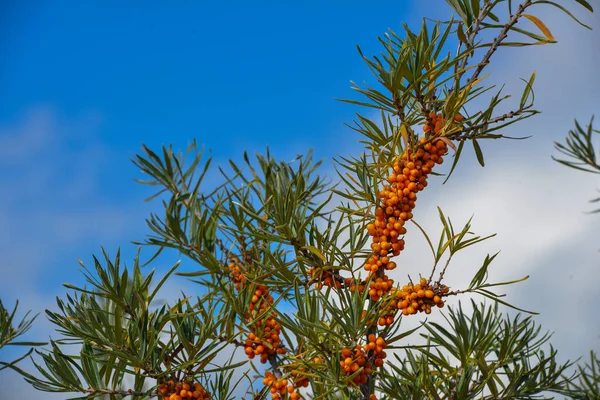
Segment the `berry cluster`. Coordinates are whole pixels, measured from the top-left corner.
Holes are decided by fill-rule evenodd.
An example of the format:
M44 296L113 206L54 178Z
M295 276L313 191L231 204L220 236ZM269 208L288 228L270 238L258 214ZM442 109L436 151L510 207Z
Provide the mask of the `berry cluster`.
M251 359L258 355L262 363L266 363L269 356L277 354L285 354L286 350L283 346L280 338L281 330L281 325L276 321L277 313L270 310L274 300L266 286L262 285L257 285L254 290L249 307L249 311L245 316L250 327L250 331L245 342L245 353ZM236 260L232 259L229 265L230 275L235 284L236 290L240 291L246 287L247 279Z
M430 315L432 307L442 308L444 306L443 295L448 293L449 289L446 285L441 285L434 287L429 284L425 278L421 278L419 283L406 285L401 288L396 290L394 294L396 299L397 308L402 311L404 316L415 314L418 312L424 312Z
M374 334L369 334L367 338L368 342L362 346L358 344L352 348L343 348L341 352L340 366L341 366L345 375L353 377L347 381L348 385L356 384L361 385L366 383L369 375L372 373L373 368L378 367L382 367L387 354L384 350L387 345L383 337L378 337Z
M282 377L278 378L271 371L266 371L265 376L262 383L266 386L270 386L271 395L273 400L281 400L286 398L287 395L289 400L298 400L301 398L299 393L295 391L295 386L289 383L288 379Z
M283 367L283 370L290 376L293 381L293 383L296 388L305 387L309 387L309 381L305 366L300 362L293 362ZM314 357L314 363L317 364L321 363L323 361L318 357ZM298 354L295 358L299 359L302 357Z
M390 279L386 274L381 278L377 278L371 281L369 285L369 292L368 290L369 295L373 301L376 301L386 293L390 292L392 288L394 283L393 279Z
M231 277L235 285L236 290L240 290L245 286L246 280L246 279L239 265L234 261L232 261L228 266L229 268Z
M434 112L430 112L428 121L424 127L424 132L427 134L431 134L432 132L437 135L443 128L447 122L447 119L443 118L442 114L435 114ZM460 124L464 119L463 115L457 114L453 117L453 121Z
M250 332L245 342L245 353L251 359L258 355L262 363L266 363L269 356L277 354L285 354L286 350L283 346L280 338L281 332L281 325L276 321L277 313L270 310L274 300L266 286L262 285L257 285L253 295L249 309L250 312L245 316L250 325ZM259 319L258 316L263 316L268 315Z
M417 198L417 193L427 187L427 178L436 164L441 164L448 149L446 143L441 140L429 142L423 137L418 148L414 151L408 148L393 165L393 172L388 178L388 184L378 193L381 201L375 212L375 222L367 225L367 230L372 239L371 248L373 252L364 267L371 275L376 274L376 278L371 280L369 291L370 298L374 301L391 292L393 287L393 280L389 279L383 270L392 270L396 268L396 264L390 257L398 256L404 248L405 243L402 237L406 232L405 223L411 219ZM378 324L383 326L392 324L394 320L394 313L391 309L390 313L379 318Z
M392 271L397 265L390 260L390 256L398 256L404 248L404 239L399 237L406 233L405 223L412 218L412 211L415 206L418 192L424 189L427 185L427 178L436 164L441 164L448 148L444 141L439 140L429 143L424 137L416 151L408 149L395 162L393 166L393 173L387 178L388 182L379 193L380 203L375 212L375 222L367 225L368 234L372 237L371 247L373 254L367 261L364 268L371 274L375 273L381 268Z
M404 249L405 243L403 236L406 232L405 224L413 217L412 211L416 204L417 194L427 186L427 179L436 164L442 164L444 155L448 152L447 144L441 139L435 139L447 122L441 115L431 113L424 129L425 133L434 133L434 139L421 138L416 149L407 149L394 163L386 184L379 193L380 202L375 211L375 221L367 225L367 230L371 238L371 248L373 252L365 264L364 269L371 275L375 274L376 278L371 281L369 288L370 298L374 301L391 292L393 287L393 281L386 276L384 270L392 270L396 268L396 263L391 258L399 255ZM395 320L392 312L379 318L378 325L390 325ZM458 114L454 120L459 123L463 118Z
M278 354L285 354L286 350L281 341L281 325L276 321L277 313L271 310L274 299L266 285L255 285L250 302L249 311L245 316L250 330L244 344L245 352L249 359L253 359L258 355L262 364L267 362L270 356ZM295 391L295 387L308 387L308 378L298 378L295 386L283 378L277 378L272 372L267 371L263 380L264 385L271 386L272 399L281 400L287 397L291 400L300 400L300 395ZM236 289L240 291L246 287L247 279L242 270L234 259L229 265L231 277L235 284Z
M369 360L368 354L360 344L358 344L353 348L343 348L341 352L340 366L341 366L344 374L348 376L354 376L346 382L349 385L362 385L367 383L368 376L372 373L372 364Z
M187 382L176 382L170 379L169 381L161 383L158 388L159 397L164 400L182 400L187 399L206 400L210 400L211 398L204 388L200 383L194 383L193 385Z
M383 361L387 356L384 350L387 346L384 337L378 337L374 334L368 334L368 343L363 346L364 351L373 352L374 360L375 367L379 367L383 366Z
M342 287L342 279L335 273L340 270L325 269L314 267L310 267L307 272L311 279L311 283L315 283L315 287L320 290L325 286L334 287L338 289Z
M366 226L371 242L372 253L363 267L368 272L370 280L361 282L349 281L347 285L351 291L360 291L368 290L369 298L375 302L388 294L392 295L390 301L379 305L380 309L378 319L366 321L367 326L375 325L386 326L393 324L396 313L401 309L404 316L420 312L430 313L433 306L443 307L442 295L448 293L448 288L442 285L432 286L424 278L416 285L410 284L400 288L394 287L394 281L387 276L386 272L398 267L392 258L400 255L406 245L403 236L407 231L405 225L413 216L412 212L415 207L418 193L427 187L427 178L437 164L442 164L444 155L448 152L447 142L438 137L448 121L440 115L431 112L424 128L426 137L421 138L415 148L407 148L392 166L392 171L383 187L378 194L380 200L375 211L375 220ZM367 343L361 349L358 345L354 350L343 349L341 365L345 373L349 375L363 369L354 379L355 384L366 382L366 377L371 371L370 360L376 368L382 366L385 355L385 341L382 337L376 338L374 334L369 334ZM462 122L462 116L457 115L453 122Z

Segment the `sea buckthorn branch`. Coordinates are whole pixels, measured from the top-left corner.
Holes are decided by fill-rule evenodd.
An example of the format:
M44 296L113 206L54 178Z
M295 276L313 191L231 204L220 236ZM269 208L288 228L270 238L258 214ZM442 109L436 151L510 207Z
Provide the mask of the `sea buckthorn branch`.
M338 247L338 243L339 231L336 231L336 236L330 238L329 234L332 230L341 229L341 217L336 227L332 228L330 219L328 222L328 226L324 229L316 227L311 227L310 236L312 245L306 245L306 240L292 240L291 243L295 248L296 256L295 262L302 266L300 273L305 272L306 279L300 282L302 285L309 286L315 285L317 289L321 289L325 286L337 289L341 289L350 285L352 279L343 277L341 271L351 272L351 268L339 266L349 263L351 258L346 255L339 256L342 252ZM307 269L305 265L311 265Z
M399 117L400 121L404 121L406 119L405 117L405 113L404 106L405 105L401 104L401 99L395 94L397 93L392 93L392 102L396 110L396 115Z
M485 19L492 18L491 10L501 2L497 1L485 1L476 16L471 13L477 11L469 6L461 9L456 2L448 2L462 19L459 23L457 30L460 46L464 45L469 49L473 50L484 47L490 47L476 65L470 77L465 81L464 88L468 88L479 80L481 74L498 48L503 45L526 45L556 43L550 31L539 18L524 13L533 5L549 4L560 8L581 25L590 29L562 6L549 2L526 0L519 4L513 14L511 2L508 3L510 15L506 23L486 23ZM523 102L518 109L494 118L486 118L481 122L475 125L465 127L460 135L453 135L453 140L463 140L481 138L499 138L505 136L487 135L485 134L510 124L505 124L488 131L486 126L519 116L524 116L518 120L534 115L538 112L533 110L527 115L522 115L533 106L533 100L530 105L525 107ZM470 57L464 57L455 65L454 74L455 80L452 88L447 95L447 99L452 98L455 93L459 92L463 75L468 70L467 65ZM476 44L476 37L483 29L500 29L498 33L490 43ZM527 31L516 26L522 18L526 18L535 23L545 38ZM508 36L509 32L516 32L535 39L536 43L517 42L513 43L504 43ZM483 133L479 135L466 135L471 131L475 131L483 129ZM592 12L591 6L584 1L578 2ZM462 30L463 25L467 30L468 36L465 36ZM528 87L525 92L529 93L532 87Z
M267 286L259 284L250 286L242 268L236 263L240 260L231 257L229 267L232 279L238 291L250 288L254 290L249 307L249 311L244 317L249 331L244 344L244 352L251 361L258 355L262 364L269 362L271 369L266 371L263 384L270 389L272 400L281 400L285 399L296 400L300 399L300 395L296 390L300 387L308 387L308 380L297 373L287 373L281 368L277 356L286 354L287 350L281 340L282 329L281 325L277 320L277 313L271 309L274 300Z
M509 20L504 25L496 37L488 44L489 48L482 58L477 64L471 76L466 80L465 84L467 85L477 80L484 69L489 63L491 58L507 37L509 32L519 21L527 9L534 4L531 0L527 0L517 6L516 13L510 15ZM484 20L489 17L491 10L500 2L494 1L486 1L479 11L479 13L470 26L464 20L460 23L467 27L468 37L460 40L460 46L464 44L471 49L484 46L475 44L475 39L485 25ZM466 70L468 62L468 57L464 57L455 67L455 73L456 79L453 87L450 93L455 93L458 91L461 79ZM460 16L463 11L456 8L450 1L449 3ZM463 28L459 25L459 31ZM463 35L459 34L459 39Z
M481 122L474 125L464 124L460 132L449 134L447 137L452 140L458 141L462 141L481 138L490 138L497 139L506 136L500 135L494 135L486 133L501 128L508 125L508 123L490 130L487 129L488 126L522 115L533 107L533 103L518 108L517 109L493 118L485 119ZM477 131L482 129L486 132L482 134L478 134ZM538 113L537 111L531 109L530 113L533 114ZM527 115L523 117L528 117L533 115Z
M361 52L361 56L375 75L378 82L391 93L387 95L370 88L364 90L354 85L356 91L366 96L372 103L346 100L351 103L380 109L385 114L397 116L408 135L404 135L406 147L413 146L412 140L415 136L410 127L420 122L422 116L427 116L413 110L414 101L421 105L421 111L438 112L443 109L445 115L454 115L476 96L490 89L474 86L481 80L480 75L499 46L513 44L504 42L510 30L536 39L541 43L553 43L552 34L538 18L524 13L533 5L542 4L531 0L523 1L513 13L509 2L510 19L503 25L485 23L486 18L497 19L491 10L502 1L491 1L482 3L458 0L449 3L462 20L458 25L457 32L461 45L466 44L468 50L460 51L450 58L438 59L442 45L446 40L449 30L440 35L439 23L435 25L430 39L429 30L424 24L420 32L413 33L407 28L406 38L401 38L391 31L382 41L387 51L384 61L367 59ZM496 117L490 116L494 103L483 113L483 117L470 124L471 118L464 123L460 131L444 129L443 136L462 142L468 139L489 138L500 138L506 136L490 134L491 132L538 113L522 102L530 96L532 79L523 93L521 105L518 109ZM362 124L355 129L366 136L375 148L383 154L396 138L395 134L390 135L387 130L385 118L381 118L385 129L376 130L370 120L358 117ZM501 30L492 43L476 43L476 38L482 30L491 28ZM536 25L547 39L515 26L524 17ZM490 46L481 61L473 67L467 67L472 51L485 46ZM449 79L454 79L454 87L448 91L443 99L435 98L435 90ZM483 157L477 143L473 141L479 161L483 164ZM474 70L470 78L462 84L462 76L470 69ZM430 90L426 95L420 92L421 84L427 83ZM455 72L449 77L440 72L452 68ZM513 122L497 125L488 130L488 126L516 118ZM590 10L591 6L583 1L577 1ZM355 197L365 201L366 196L361 195ZM463 27L467 28L468 39L464 34ZM448 30L454 23L448 22ZM439 46L430 46L435 41ZM574 16L567 11L570 16L579 22ZM532 44L517 42L524 45Z
M158 291L177 267L177 262L157 284L152 280L153 274L144 277L140 268L139 255L135 258L132 269L121 269L120 253L112 260L105 251L104 256L107 266L103 267L98 259L94 259L97 270L103 269L96 279L87 269L84 274L89 284L95 287L95 292L69 285L76 291L65 300L57 299L60 312L47 311L50 320L59 327L68 340L52 342L52 351L41 353L44 363L35 366L46 379L26 375L32 385L40 390L87 393L126 393L140 396L145 378L156 378L159 384L169 377L185 375L191 379L190 364L202 365L209 362L217 352L208 335L214 331L213 327L222 324L222 317L218 316L211 301L193 308L188 304L186 311L182 308L188 299L179 300L175 306L153 309L151 305ZM82 344L82 351L76 357L63 353L60 346L71 342L71 338L77 338ZM136 380L131 391L121 388L123 375L128 375ZM152 387L143 396L166 398ZM163 334L170 333L167 341L163 340ZM119 295L118 303L112 299ZM149 289L155 283L155 289Z
M264 262L261 257L263 250L253 248L249 251L244 251L244 246L236 243L241 255L230 258L228 267L231 272L231 278L238 292L249 291L249 312L241 315L247 330L247 337L244 344L244 351L251 360L259 354L261 363L269 363L271 367L265 377L265 381L272 393L273 398L287 397L298 398L295 387L302 387L305 381L298 376L290 375L280 364L279 357L288 351L281 343L281 325L277 320L277 314L274 310L270 284L265 282L277 281L275 289L287 290L289 276L262 277L247 273L249 268L261 269L260 262L255 262L257 256ZM284 222L286 216L277 214L281 208L273 199L280 195L273 190L282 182L275 181L261 188L267 193L258 200L264 204L254 213L254 204L247 199L243 193L234 201L250 212L261 216L249 225L243 220L238 225L238 231L248 229L247 236L259 238L263 246L268 247L271 240L282 245L290 245L295 252L295 258L285 259L285 267L303 271L303 264L314 265L320 268L323 264L322 260L310 251L303 236L277 227ZM289 169L277 167L276 171L264 174L271 177L283 174ZM272 162L264 159L260 167L265 168ZM337 271L330 270L331 276L339 277ZM234 225L240 220L232 213ZM235 243L239 241L238 237L229 238ZM290 183L289 178L281 177L284 182ZM298 206L306 207L305 202ZM317 182L311 186L321 185ZM285 207L293 207L286 203ZM297 179L298 174L292 179ZM313 213L318 211L318 206ZM311 279L315 282L319 279Z
M258 355L262 364L266 363L271 355L280 354L285 354L286 350L281 341L281 325L276 321L277 313L271 309L274 300L266 286L262 285L256 285L252 295L248 313L244 316L249 332L246 341L245 353L251 359Z
M518 6L515 14L511 15L508 21L492 42L489 49L478 64L475 70L471 76L467 81L467 84L476 81L483 70L489 63L492 56L507 36L509 31L515 26L526 10L528 8L533 4L531 0L526 0Z
M168 368L178 355L184 348L184 345L181 341L174 349L168 353L165 354L165 356L164 363Z
M377 337L377 326L389 326L393 324L396 313L400 310L406 316L420 312L430 313L433 306L444 307L442 296L448 293L448 288L438 282L432 286L424 277L415 285L411 283L401 288L394 287L394 281L387 276L386 272L396 268L396 262L391 258L399 256L404 249L405 243L403 237L406 232L405 223L412 218L412 212L416 204L417 194L427 186L427 177L436 165L443 163L443 157L448 151L446 141L438 138L447 121L440 114L430 113L423 130L428 137L422 137L414 148L407 147L401 156L396 159L386 183L378 194L379 201L376 207L374 221L365 226L371 238L371 255L367 258L364 267L368 274L367 280L358 285L351 282L349 289L355 291L368 290L369 309L379 308L377 321L367 321L367 343L362 346L358 343L352 348L343 348L340 364L345 374L353 377L347 383L360 386L363 398L372 399L374 369L383 367L386 354L383 350L386 346L384 337ZM454 123L460 123L463 117L458 115L454 117Z
M474 47L476 37L480 31L483 21L486 16L493 7L494 6L491 2L487 1L481 8L476 18L473 22L472 26L470 27L465 24L466 29L469 34L467 41L464 44L471 49ZM466 70L468 62L468 57L464 57L460 62L455 65L454 72L457 77L452 92L456 92L458 89L458 85L462 76ZM460 45L462 46L463 42L461 40Z

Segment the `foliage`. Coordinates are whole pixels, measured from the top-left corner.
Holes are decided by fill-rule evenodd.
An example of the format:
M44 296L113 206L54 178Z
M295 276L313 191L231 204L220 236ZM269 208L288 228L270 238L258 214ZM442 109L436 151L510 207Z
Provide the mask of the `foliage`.
M600 130L593 129L593 116L585 129L581 127L579 123L575 120L576 130L570 130L564 144L555 142L555 148L564 155L570 158L570 160L552 158L556 161L571 168L591 173L600 174L600 147L597 151L593 142L593 133L600 134ZM600 202L600 197L589 201L593 203ZM600 209L596 209L593 213L599 213Z
M577 383L573 382L569 383L568 386L572 394L571 398L579 400L596 399L600 398L600 359L597 354L592 351L590 354L589 361L582 366L578 366L579 378Z
M594 146L593 139L593 133L600 134L600 130L593 129L593 115L590 122L585 129L581 127L579 123L575 120L576 130L570 130L564 144L555 142L555 148L561 153L572 160L557 159L553 157L554 160L573 169L593 173L600 173L600 149L597 156ZM590 361L582 366L578 366L579 378L577 383L570 383L568 386L574 399L589 399L600 398L600 360L595 352L590 352ZM595 203L600 202L600 198L589 201ZM600 213L599 208L591 213Z
M567 386L569 363L558 363L555 352L531 317L502 315L498 305L516 308L497 289L528 278L496 283L490 279L490 267L497 254L486 256L467 288L450 288L444 278L455 254L494 236L473 234L470 219L460 229L438 208L442 229L437 240L412 218L418 197L435 178L450 149L455 153L446 181L458 163L466 142L470 142L480 165L486 164L480 140L508 138L499 131L539 112L533 108L535 72L525 81L520 99L509 112L496 112L511 96L493 86L485 86L484 70L500 46L525 46L555 43L551 30L532 12L545 5L555 6L579 22L566 6L552 1L526 0L517 5L505 0L447 0L455 15L447 22L425 20L416 32L404 24L402 35L390 30L381 40L382 54L369 58L358 50L377 81L377 86L352 87L362 98L343 101L380 111L377 121L360 114L350 127L359 133L365 149L363 154L336 158L337 180L322 177L311 153L284 162L267 153L211 169L212 162L193 142L184 154L167 146L156 152L145 146L133 161L146 178L138 182L158 188L148 200L159 199L163 208L146 219L150 234L139 244L156 252L146 264L151 264L164 249L174 249L198 267L195 271L177 272L178 263L157 281L152 271L144 275L138 252L132 268L122 268L119 253L113 259L104 251L91 270L82 265L88 287L65 286L72 292L57 301L58 310L45 312L62 337L36 353L41 362L34 361L39 377L12 365L32 385L41 391L77 393L82 398L201 398L230 399L244 391L253 398L298 399L302 397L322 399L424 398L445 399L488 398L545 398L549 392L571 396L580 395L597 375L595 362L579 371L582 386ZM390 278L405 248L407 231L413 226L425 236L433 256L432 265L413 278L400 275L401 283ZM159 303L157 293L175 273L197 282L200 294ZM460 305L443 310L446 303L468 292L491 300L492 306L472 303L473 312L467 314ZM402 330L403 319L440 311L446 324L423 319L419 328ZM420 334L425 345L405 345L407 336ZM220 183L207 188L205 177L221 176ZM471 103L486 98L488 106L482 110ZM79 354L66 352L69 345L78 346ZM592 12L587 0L574 1Z
M18 307L18 300L16 303L12 311L10 311L4 307L1 299L0 301L0 350L6 346L34 346L44 344L39 342L17 341L15 340L29 331L37 315L30 318L28 318L30 313L29 311L24 315L19 323L15 325L16 320L15 319ZM10 363L0 361L0 371L13 366L30 355L32 351L30 351L18 359Z
M425 399L438 398L481 399L538 398L552 399L547 392L565 393L565 383L573 377L564 378L570 363L558 364L555 359L556 351L551 346L547 352L542 349L551 337L547 334L540 335L541 328L535 325L531 317L523 318L519 315L510 318L499 313L497 306L489 307L472 302L473 312L469 317L459 305L458 310L450 309L445 317L448 327L433 322L426 325L427 333L421 334L427 341L427 345L417 349L408 349L403 359L396 354L397 363L391 365L392 373L382 381L382 392L393 398Z

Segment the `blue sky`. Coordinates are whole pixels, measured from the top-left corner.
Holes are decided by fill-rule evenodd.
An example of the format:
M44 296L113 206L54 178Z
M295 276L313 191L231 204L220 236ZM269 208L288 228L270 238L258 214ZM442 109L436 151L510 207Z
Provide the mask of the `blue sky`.
M0 51L3 56L0 106L2 120L12 121L34 104L50 104L59 109L60 115L70 118L93 110L103 118L98 137L125 158L143 142L154 145L166 142L184 143L193 135L219 153L234 154L244 149L262 149L266 143L276 149L289 148L290 142L301 147L319 137L325 140L324 147L335 144L340 138L321 134L339 127L341 117L351 115L350 108L331 99L349 94L349 79L362 80L368 76L354 47L360 43L369 51L376 45L375 38L389 26L397 25L399 17L405 18L408 6L365 7L361 2L307 2L301 5L271 1L255 5L238 2L181 2L167 6L162 2L128 2L127 6L93 2L19 2L7 7Z
M358 152L357 135L342 124L351 121L356 108L333 100L353 96L349 80L374 82L355 50L358 43L367 55L379 52L377 39L389 26L399 32L402 20L415 27L423 15L435 18L450 16L441 0L384 2L341 1L263 2L167 2L53 1L22 1L3 4L0 19L0 206L1 299L10 307L18 297L25 308L40 311L54 305L54 297L64 295L63 282L80 283L77 257L88 263L103 245L112 254L122 245L125 260L132 259L136 248L129 241L142 239L146 231L144 219L157 205L141 202L152 192L131 180L140 176L130 161L143 142L155 149L172 142L179 149L195 138L211 150L218 164L240 156L244 150L263 152L267 144L278 157L290 158L313 147L317 159L326 158L325 171L331 173L331 156ZM523 289L511 289L515 300L543 312L540 321L556 334L557 346L574 359L590 348L600 349L600 325L587 326L594 305L576 296L583 290L600 295L598 287L597 219L581 214L599 187L597 180L558 166L549 159L553 140L561 140L576 118L586 122L593 113L600 114L600 83L595 72L600 61L598 14L582 18L596 29L587 33L563 16L549 10L540 13L559 41L558 45L497 52L504 57L491 66L491 81L504 82L518 95L521 88L519 79L537 69L538 106L545 114L506 133L514 136L534 134L530 141L482 144L488 153L486 169L473 168L473 158L466 158L445 189L432 184L415 218L436 230L436 204L460 221L475 213L474 228L483 234L499 232L496 241L465 259L453 275L457 286L475 270L485 253L500 250L498 279L533 275ZM574 279L570 290L575 310L563 301L527 296L531 292ZM415 235L413 251L406 253L406 265L419 265L418 251L428 251ZM30 338L43 339L51 332L41 316ZM155 267L161 271L175 258L160 260ZM566 192L556 182L566 183L571 190Z
M159 2L142 3L66 2L17 2L5 6L0 47L0 123L6 140L16 141L15 130L35 131L39 137L25 138L14 144L25 153L23 146L37 146L38 154L30 153L18 160L28 168L16 168L17 160L0 172L3 189L13 188L14 211L28 215L41 211L94 213L96 206L113 215L116 227L102 227L106 241L87 231L65 251L54 246L52 262L38 272L45 278L36 283L36 291L54 291L73 269L76 255L83 258L100 245L113 246L138 238L144 232L142 200L148 191L131 181L139 175L129 160L144 143L155 149L167 142L183 148L193 137L210 149L218 163L240 156L243 150L263 151L267 145L280 157L289 157L313 147L318 158L326 158L348 146L352 133L341 125L352 118L353 108L332 99L351 95L349 80L363 81L369 77L355 49L356 43L373 50L376 36L399 21L397 16L409 11L407 7L365 7L359 2L330 2L326 7L316 2L296 6L267 1L258 6L237 2L179 2L174 6ZM43 194L22 192L23 187L34 189L46 185ZM127 224L117 222L122 209ZM64 192L79 191L75 196Z

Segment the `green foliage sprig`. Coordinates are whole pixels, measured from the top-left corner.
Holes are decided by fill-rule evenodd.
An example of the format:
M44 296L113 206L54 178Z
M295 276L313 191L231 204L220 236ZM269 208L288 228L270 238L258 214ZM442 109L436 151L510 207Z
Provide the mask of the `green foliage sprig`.
M37 313L34 317L29 317L30 311L27 312L17 324L15 324L15 320L19 302L17 301L12 311L10 311L4 307L1 299L0 301L0 350L6 346L35 346L44 345L44 342L22 341L17 341L16 339L28 332L31 328L35 319L37 318ZM11 368L19 362L29 356L34 351L31 348L26 354L11 362L0 361L0 371L7 368Z
M570 159L560 159L551 157L556 161L571 168L578 170L596 174L600 174L600 144L594 143L595 138L600 139L600 136L597 137L593 134L600 134L600 130L593 129L593 116L585 129L575 120L575 130L570 130L564 144L555 141L555 147L558 151ZM600 197L589 201L592 203L596 203L600 202ZM591 213L600 213L599 208Z

